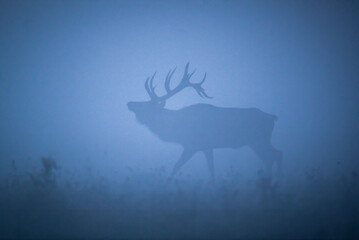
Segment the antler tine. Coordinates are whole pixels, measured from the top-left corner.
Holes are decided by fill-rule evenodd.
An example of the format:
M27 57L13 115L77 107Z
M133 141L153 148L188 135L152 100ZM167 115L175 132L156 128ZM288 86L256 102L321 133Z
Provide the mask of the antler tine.
M188 74L187 78L188 82L192 76L196 71L196 69L194 69L192 73Z
M188 70L190 62L186 62L188 63L186 64L184 73L185 75L188 74Z
M206 72L204 76L204 77L200 83L198 84L202 85L206 79Z
M148 77L145 82L145 88L147 92L150 96L151 98L151 92L148 85L149 79L149 77Z
M156 95L154 91L155 87L153 87L153 80L156 74L156 71L151 78L150 81L150 87L152 91L153 94Z
M151 99L152 100L154 100L158 98L159 97L155 94L153 84L153 80L156 74L156 71L151 78L150 80L149 76L146 80L145 84L145 88Z
M188 62L185 67L185 69L182 79L180 83L180 85L183 84L187 84L189 81L190 75L193 75L194 72L193 72L190 74L188 74L188 71L190 62Z
M200 97L205 98L212 99L213 97L208 96L202 86L202 85L204 82L206 78L206 72L204 76L204 77L201 82L197 83L191 83L190 85L196 90Z
M173 75L176 70L176 68L172 71L170 70L167 75L166 77L165 84L165 89L167 93L171 92L170 85L170 81Z

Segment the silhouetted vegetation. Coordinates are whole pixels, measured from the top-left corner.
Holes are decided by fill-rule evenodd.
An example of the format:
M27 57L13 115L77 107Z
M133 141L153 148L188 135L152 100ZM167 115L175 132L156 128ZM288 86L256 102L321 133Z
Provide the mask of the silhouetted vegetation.
M62 181L57 181L57 172L63 171L52 158L41 158L42 169L37 172L21 175L13 162L13 170L14 174L1 183L0 192L1 238L156 238L172 239L195 238L264 238L329 239L333 238L346 239L359 237L358 207L359 197L358 193L359 183L355 170L333 176L324 176L319 169L310 169L304 173L301 179L285 177L276 184L267 184L260 171L255 179L246 179L233 170L229 169L226 177L218 180L215 185L188 176L169 182L167 181L168 173L163 168L147 173L137 170L129 169L129 175L114 188L109 187L108 180L92 174L91 182L78 183L70 177L62 176Z

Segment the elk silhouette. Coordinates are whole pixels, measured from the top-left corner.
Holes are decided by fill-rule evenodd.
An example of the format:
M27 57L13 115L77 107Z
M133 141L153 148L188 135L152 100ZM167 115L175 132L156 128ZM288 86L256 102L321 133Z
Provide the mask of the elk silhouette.
M127 105L129 110L134 112L138 121L145 126L162 140L166 142L170 142L179 144L183 146L183 151L179 159L176 163L170 176L170 180L176 175L181 167L197 152L203 152L207 160L208 166L212 180L215 179L213 159L213 150L219 148L239 148L245 146L250 146L263 162L271 177L272 167L275 161L280 172L281 167L282 153L271 145L271 139L272 133L274 126L274 122L278 117L264 112L256 108L228 108L218 107L207 104L197 104L189 106L179 110L174 110L164 109L165 101L187 87L192 88L203 98L211 98L206 93L202 86L206 78L206 74L201 82L197 83L192 83L189 81L195 71L188 73L189 63L187 63L182 79L176 87L171 89L170 85L171 79L176 69L169 71L165 80L165 85L166 94L162 96L158 96L153 85L153 80L156 74L146 80L145 87L151 101L141 102L128 102Z

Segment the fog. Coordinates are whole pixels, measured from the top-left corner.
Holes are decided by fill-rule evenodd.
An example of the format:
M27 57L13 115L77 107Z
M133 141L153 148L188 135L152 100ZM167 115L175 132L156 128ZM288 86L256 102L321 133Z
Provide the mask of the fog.
M207 1L0 1L0 134L0 238L179 238L357 238L359 234L358 151L359 133L359 4L353 1ZM164 141L139 122L127 106L127 102L151 100L145 89L145 80L156 72L154 84L159 95L165 95L165 79L169 70L176 68L172 82L174 88L180 81L188 61L191 71L196 70L190 81L198 84L206 73L206 80L202 86L211 98L202 98L192 89L185 89L166 101L165 109L177 110L200 103L209 104L221 108L257 108L276 117L271 143L283 153L283 172L268 183L263 176L264 164L251 148L245 146L239 149L214 149L215 182L211 181L204 154L198 152L180 169L179 174L169 181L170 174L182 151L181 145Z

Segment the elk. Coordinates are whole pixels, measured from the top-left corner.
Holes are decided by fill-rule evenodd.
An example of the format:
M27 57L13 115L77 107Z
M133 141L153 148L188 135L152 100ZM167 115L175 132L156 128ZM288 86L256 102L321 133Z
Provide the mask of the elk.
M169 178L172 179L178 172L181 167L197 152L203 152L206 158L211 178L214 182L215 177L213 159L213 150L220 148L239 148L245 146L249 146L258 156L263 162L270 175L275 161L280 172L281 167L282 153L271 145L271 139L274 123L277 118L275 115L266 113L256 108L230 108L218 107L208 104L196 104L177 110L171 110L164 108L166 100L170 98L181 91L186 88L192 88L203 98L212 98L206 94L202 86L206 78L206 73L200 83L191 83L190 80L195 71L188 73L189 63L187 63L182 79L176 87L171 88L171 79L176 69L168 71L164 84L166 94L162 96L158 96L153 85L153 80L156 74L155 73L145 81L145 88L150 98L150 101L142 102L128 102L127 105L129 110L133 112L140 123L146 126L163 141L179 144L183 147L183 151L179 159L176 163Z

